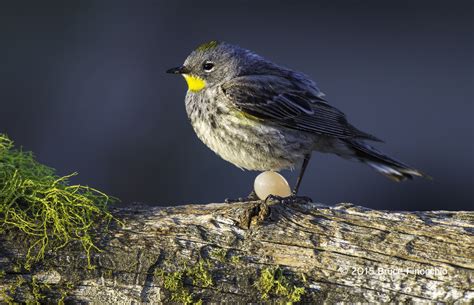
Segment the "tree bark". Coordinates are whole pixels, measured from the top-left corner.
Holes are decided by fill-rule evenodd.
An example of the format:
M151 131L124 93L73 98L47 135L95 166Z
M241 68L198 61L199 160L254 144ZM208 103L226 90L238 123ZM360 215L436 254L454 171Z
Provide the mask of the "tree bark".
M347 204L330 206L302 201L285 202L272 200L266 203L261 201L226 204L191 205L165 208L137 205L113 210L114 215L123 222L110 224L108 233L97 235L97 244L103 251L92 254L93 270L87 269L85 255L80 245L72 244L54 253L48 253L44 260L28 271L18 265L27 250L27 240L17 233L11 231L0 234L0 293L0 301L36 301L47 303L63 300L67 303L121 304L191 302L216 303L220 302L237 303L288 301L307 303L334 302L423 302L474 303L474 213L461 211L401 212L379 211Z

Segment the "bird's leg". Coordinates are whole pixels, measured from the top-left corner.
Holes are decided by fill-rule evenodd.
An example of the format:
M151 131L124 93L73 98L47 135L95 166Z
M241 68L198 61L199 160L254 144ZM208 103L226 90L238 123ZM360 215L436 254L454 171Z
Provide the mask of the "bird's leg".
M301 169L294 188L291 195L287 197L282 197L273 195L269 195L266 199L265 202L270 201L275 201L283 203L289 203L308 202L312 202L312 199L308 197L304 196L297 196L298 191L303 177L307 166L309 162L311 157L311 153L305 155Z
M309 162L311 157L311 153L305 155L301 169L299 175L297 179L296 184L293 190L292 195L295 196L297 195L301 182L305 172L307 166Z
M285 198L273 195L269 195L265 201L269 200L290 201L301 200L308 201L312 201L311 198L303 196L297 196L298 191L303 177L306 169L309 163L311 157L311 153L305 155L301 169L291 196ZM227 203L237 202L252 201L259 200L259 199L254 190L245 198L239 197L241 198L233 199L226 198L225 201Z

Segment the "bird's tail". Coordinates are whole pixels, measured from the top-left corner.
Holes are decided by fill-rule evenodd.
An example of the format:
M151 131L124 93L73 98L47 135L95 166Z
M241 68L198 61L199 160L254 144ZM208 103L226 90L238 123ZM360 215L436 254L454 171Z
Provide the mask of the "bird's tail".
M412 179L414 175L431 179L429 176L413 168L382 153L373 147L361 141L349 140L345 141L355 154L356 158L373 168L378 172L389 178L398 182L408 179Z

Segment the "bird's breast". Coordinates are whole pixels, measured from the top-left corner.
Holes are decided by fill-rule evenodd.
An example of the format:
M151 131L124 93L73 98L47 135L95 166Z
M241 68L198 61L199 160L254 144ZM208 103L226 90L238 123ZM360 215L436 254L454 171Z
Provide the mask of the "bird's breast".
M197 93L188 92L186 99L186 110L194 130L200 140L222 158L241 168L251 170L279 170L285 168L293 168L311 148L313 140L306 136L299 135L290 130L270 125L229 105L224 98L218 98L222 95L215 92Z

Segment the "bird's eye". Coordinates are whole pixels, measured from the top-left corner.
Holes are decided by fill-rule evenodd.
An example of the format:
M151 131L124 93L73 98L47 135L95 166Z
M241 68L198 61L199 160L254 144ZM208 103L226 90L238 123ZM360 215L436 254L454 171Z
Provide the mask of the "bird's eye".
M203 67L204 71L209 72L211 72L214 68L214 63L210 61L207 61L203 63Z

